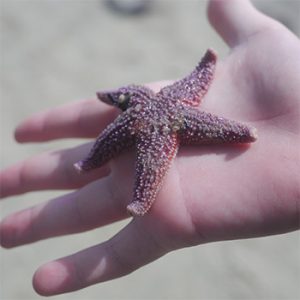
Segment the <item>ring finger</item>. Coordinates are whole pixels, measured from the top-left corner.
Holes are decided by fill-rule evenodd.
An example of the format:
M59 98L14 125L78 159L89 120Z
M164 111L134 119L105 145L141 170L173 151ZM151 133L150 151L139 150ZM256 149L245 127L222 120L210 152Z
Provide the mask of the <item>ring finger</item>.
M17 246L56 236L80 232L108 224L127 217L125 201L130 198L130 192L125 191L127 185L123 185L125 188L117 187L113 183L112 175L101 180L94 181L83 188L79 190L62 196L13 214L5 218L0 224L0 229L1 245L8 248Z

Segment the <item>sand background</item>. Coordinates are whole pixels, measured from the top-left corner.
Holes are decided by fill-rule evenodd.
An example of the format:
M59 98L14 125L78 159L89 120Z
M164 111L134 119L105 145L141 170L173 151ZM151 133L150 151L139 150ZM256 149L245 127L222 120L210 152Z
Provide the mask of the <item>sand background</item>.
M117 14L108 9L104 1L84 0L1 0L1 91L0 124L1 168L38 153L79 144L79 140L58 141L41 144L18 145L13 139L12 134L15 127L21 120L35 112L64 103L93 96L96 90L132 83L140 83L180 77L192 68L209 46L218 51L221 57L229 50L209 25L206 16L206 1L182 0L154 0L147 14L136 16L125 16ZM174 252L124 278L97 285L75 293L53 297L52 299L244 299L300 299L300 251L299 232L257 239L214 243ZM0 300L25 299L41 299L31 288L31 276L39 265L48 261L77 251L105 240L122 228L128 220L85 233L48 240L10 250L0 249L1 260L0 271ZM299 36L300 32L300 1L273 1L255 1L257 6L285 24ZM60 195L63 192L37 192L11 198L1 203L1 216Z

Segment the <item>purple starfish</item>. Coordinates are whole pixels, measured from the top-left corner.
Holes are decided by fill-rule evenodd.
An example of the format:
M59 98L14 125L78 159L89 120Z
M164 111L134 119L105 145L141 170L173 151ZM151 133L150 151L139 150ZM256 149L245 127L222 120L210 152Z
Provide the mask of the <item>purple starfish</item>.
M130 214L137 216L142 216L148 211L154 201L169 167L177 152L179 145L186 144L237 143L249 143L256 140L256 130L243 124L216 116L209 113L199 111L193 107L198 106L202 98L206 93L212 80L217 57L213 50L208 50L191 74L169 86L164 87L156 94L151 90L143 86L131 85L109 92L97 93L98 98L106 103L120 108L123 112L98 137L87 158L78 162L74 166L80 172L100 167L121 152L131 147L136 146L136 169L133 201L126 207Z

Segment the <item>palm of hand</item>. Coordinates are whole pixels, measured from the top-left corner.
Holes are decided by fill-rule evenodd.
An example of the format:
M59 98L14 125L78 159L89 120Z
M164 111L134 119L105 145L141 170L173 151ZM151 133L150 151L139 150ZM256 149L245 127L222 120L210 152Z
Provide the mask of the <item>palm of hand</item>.
M262 31L250 37L248 41L233 49L229 57L217 66L216 77L200 108L212 112L237 120L241 119L251 123L258 128L259 140L248 149L238 147L226 146L182 147L153 208L150 214L141 220L135 220L141 225L147 227L147 231L154 235L165 245L172 247L181 247L213 240L239 238L283 232L296 228L298 223L296 198L297 192L297 151L300 141L295 137L299 131L300 119L297 100L291 89L295 88L300 79L294 59L299 54L300 44L283 28L279 27ZM274 64L274 57L285 58ZM120 182L118 174L115 183ZM283 45L278 45L278 39ZM300 64L298 59L298 70Z

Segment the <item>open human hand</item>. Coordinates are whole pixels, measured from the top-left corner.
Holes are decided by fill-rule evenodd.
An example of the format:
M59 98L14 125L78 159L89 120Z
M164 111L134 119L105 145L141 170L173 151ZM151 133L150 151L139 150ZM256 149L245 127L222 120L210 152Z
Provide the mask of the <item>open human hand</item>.
M244 122L258 128L259 140L249 147L218 145L181 148L169 172L162 188L150 212L143 217L133 218L127 226L106 242L46 264L39 268L34 277L34 287L40 294L51 295L77 290L93 284L125 275L175 249L221 240L252 237L287 232L299 228L300 185L299 172L300 166L299 151L300 113L299 109L300 93L300 40L282 25L257 11L248 1L232 0L223 1L211 0L208 9L208 15L212 24L231 48L229 55L217 65L215 78L199 109ZM70 193L47 202L6 217L0 225L1 246L9 248L56 236L84 231L127 218L126 205L131 199L134 165L134 154L130 152L122 154L102 168L79 176L72 164L85 157L91 146L90 142L77 148L42 154L8 168L0 173L1 198L36 190L59 189L71 189ZM114 119L118 111L93 99L60 107L32 116L16 129L16 139L20 142L39 142L61 138L76 137L94 137ZM164 83L150 85L157 91Z

